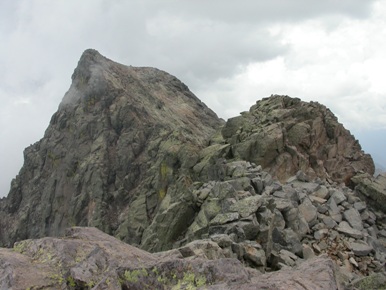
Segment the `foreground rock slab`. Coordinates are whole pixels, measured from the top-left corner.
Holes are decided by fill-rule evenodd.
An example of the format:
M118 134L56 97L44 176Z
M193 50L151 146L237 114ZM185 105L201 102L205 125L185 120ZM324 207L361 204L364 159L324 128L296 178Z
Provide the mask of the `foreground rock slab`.
M246 267L237 259L221 257L221 254L209 258L204 252L200 255L195 252L197 245L187 245L183 248L161 253L152 254L122 242L94 228L75 227L67 229L65 238L47 238L21 241L15 244L13 249L0 248L0 289L240 289L339 289L336 272L333 261L326 256L317 257L306 261L293 269L285 269L272 273L262 274L254 269Z

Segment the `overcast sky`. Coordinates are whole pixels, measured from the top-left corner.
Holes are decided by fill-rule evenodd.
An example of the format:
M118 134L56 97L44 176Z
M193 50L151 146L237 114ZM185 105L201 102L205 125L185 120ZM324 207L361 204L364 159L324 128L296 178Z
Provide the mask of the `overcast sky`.
M71 83L71 75L83 51L92 47L107 57L127 65L156 67L174 75L187 84L192 91L221 117L226 119L246 110L258 100L273 94L284 94L307 101L317 101L329 107L338 117L340 122L357 137L365 151L371 153L376 162L386 167L386 72L386 0L288 0L284 1L242 0L125 0L108 1L104 0L0 0L0 166L0 196L8 194L10 183L23 165L23 149L41 139L51 117Z

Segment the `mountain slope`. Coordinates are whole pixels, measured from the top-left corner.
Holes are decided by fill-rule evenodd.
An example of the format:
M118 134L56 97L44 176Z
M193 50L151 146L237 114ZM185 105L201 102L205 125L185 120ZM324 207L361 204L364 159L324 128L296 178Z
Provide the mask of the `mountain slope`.
M181 82L173 76L154 68L138 68L121 65L104 57L94 50L86 50L81 57L72 77L72 84L52 118L43 138L25 150L23 167L13 182L8 197L0 202L0 245L11 246L15 240L61 235L67 226L93 226L126 242L153 251L169 249L182 239L208 234L198 232L193 227L199 218L200 206L196 194L204 183L217 183L215 197L229 206L227 198L240 190L256 194L256 189L247 178L242 186L226 183L224 189L221 184L235 174L227 172L227 161L247 160L254 169L259 165L283 182L299 170L306 172L311 178L318 177L334 182L346 182L360 170L373 174L374 166L372 159L362 151L358 143L329 110L323 106L315 103L308 103L286 96L273 96L257 102L248 112L224 122L204 104ZM197 229L207 230L205 221ZM213 214L219 209L211 209Z
M13 182L6 203L2 205L2 222L1 241L9 245L17 239L60 235L68 225L95 226L130 243L140 243L142 232L151 221L167 191L179 179L186 175L188 184L191 168L197 160L200 149L206 146L209 138L223 122L197 98L193 95L185 85L173 76L153 68L137 68L124 66L107 59L94 50L86 50L82 56L72 77L72 85L52 118L43 138L35 144L27 148L24 153L25 162L19 174Z

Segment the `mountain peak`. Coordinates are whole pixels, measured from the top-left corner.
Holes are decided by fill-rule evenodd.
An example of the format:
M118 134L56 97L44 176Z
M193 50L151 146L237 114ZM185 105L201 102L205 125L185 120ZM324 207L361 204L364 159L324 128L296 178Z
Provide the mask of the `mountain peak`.
M94 226L127 242L149 249L168 249L181 236L196 215L196 205L191 203L195 186L203 182L224 180L230 169L224 169L224 160L238 160L260 166L277 179L284 181L301 170L313 178L318 177L338 182L347 181L360 170L373 174L374 168L371 157L364 154L357 142L325 107L286 96L274 96L258 101L249 112L228 120L226 124L191 92L185 84L172 75L155 68L126 66L105 58L95 50L86 50L81 57L72 77L72 83L57 111L53 116L43 139L24 150L25 161L19 175L13 182L7 199L3 202L4 218L0 217L0 228L4 229L0 236L0 243L9 244L18 239L57 235L61 234L68 225ZM181 217L176 220L173 229L166 230L158 222L174 218L174 214L163 218L164 210L169 207L175 208ZM253 190L248 180L246 190ZM153 236L157 231L161 231L157 237Z
M88 79L90 76L91 67L97 65L102 65L108 61L110 61L105 57L100 54L97 50L93 49L88 49L83 52L78 62L78 64L74 71L72 78L73 81L77 78L81 78Z

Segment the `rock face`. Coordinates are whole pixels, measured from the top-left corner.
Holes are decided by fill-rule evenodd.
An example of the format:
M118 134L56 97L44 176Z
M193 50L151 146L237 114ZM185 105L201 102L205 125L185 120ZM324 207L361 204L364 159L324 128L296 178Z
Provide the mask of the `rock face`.
M82 56L72 77L72 85L51 120L43 139L26 149L24 153L25 163L19 174L13 182L7 200L1 204L1 244L10 246L16 240L28 238L61 235L66 227L73 225L95 226L132 244L140 244L142 232L151 222L167 192L177 191L182 192L191 184L191 169L197 162L200 150L208 145L208 140L223 123L218 117L190 92L184 84L171 75L153 68L136 68L124 66L107 59L94 50L86 50Z
M326 107L316 103L307 103L285 96L272 96L257 102L248 112L224 122L191 93L185 85L171 75L153 68L136 68L124 66L107 59L94 50L86 50L72 76L72 84L40 141L24 150L25 164L12 184L8 197L0 201L0 245L13 248L0 250L0 272L2 287L31 287L13 278L17 276L36 277L41 281L36 287L83 289L98 285L97 289L142 289L147 285L152 289L192 289L202 286L212 289L254 289L258 288L291 289L337 289L336 277L346 284L365 275L381 275L385 272L386 221L383 213L368 206L366 201L372 196L374 180L367 182L360 173L374 174L374 165L370 156L362 152L358 143ZM48 238L14 242L29 239L62 235L70 226L78 226L69 231L65 239ZM94 229L79 228L94 227L142 250L127 245ZM262 273L279 270L281 275ZM375 184L384 184L381 177Z
M233 155L238 158L259 164L282 181L293 175L300 169L311 177L329 178L335 181L349 183L351 177L361 170L373 175L375 168L371 156L363 153L357 140L337 120L330 110L316 102L307 103L295 98L275 95L259 101L241 116L229 119L222 130L223 135L227 142L231 144Z
M81 228L77 227L68 229L65 238L46 238L35 240L27 240L16 243L13 249L0 249L0 289L141 289L281 289L338 289L339 285L332 260L325 256L312 259L292 270L284 270L274 274L262 274L255 270L244 267L237 259L231 259L221 256L221 249L215 244L220 250L218 256L212 256L199 255L193 251L187 251L196 248L188 244L185 248L158 254L151 254L122 242L94 228Z

